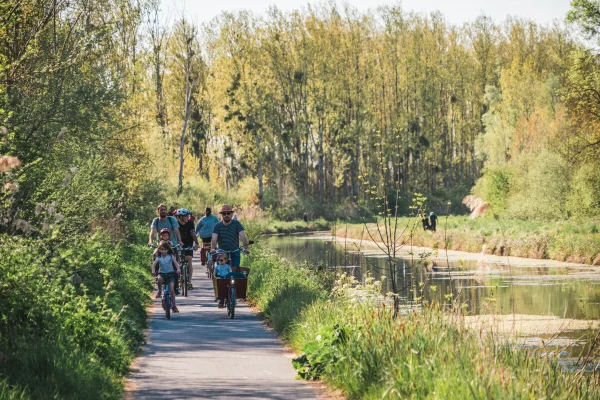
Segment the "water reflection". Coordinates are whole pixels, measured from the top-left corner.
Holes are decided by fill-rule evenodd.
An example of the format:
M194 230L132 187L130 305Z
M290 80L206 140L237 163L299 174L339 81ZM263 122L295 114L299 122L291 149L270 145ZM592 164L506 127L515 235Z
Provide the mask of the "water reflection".
M434 262L418 253L395 259L397 274L397 287L400 295L410 302L417 297L446 304L450 294L466 307L466 311L472 315L493 313L501 314L553 315L558 317L591 320L600 318L600 282L587 279L574 279L573 275L583 273L584 269L558 267L523 267L516 265L491 264L482 266L478 261ZM269 238L267 246L292 261L306 261L314 265L343 270L361 280L368 272L378 280L383 280L385 291L392 291L387 258L374 251L358 252L353 246L340 244L330 240L316 240L312 237L292 236L275 236Z

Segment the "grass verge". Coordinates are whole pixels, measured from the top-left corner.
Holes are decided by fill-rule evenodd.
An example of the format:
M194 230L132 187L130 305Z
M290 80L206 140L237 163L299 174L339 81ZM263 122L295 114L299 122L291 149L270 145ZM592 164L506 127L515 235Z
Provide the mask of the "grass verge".
M495 341L493 337L483 339L463 326L459 315L455 315L454 321L446 314L434 307L395 316L392 307L386 306L378 296L380 288L376 282L368 281L366 287L360 287L350 278L339 278L330 290L326 289L332 278L327 272L320 272L305 266L292 266L285 260L256 248L250 261L252 276L250 283L250 297L252 302L261 308L273 326L296 352L303 354L293 362L304 379L320 379L345 392L349 398L371 399L390 398L442 398L447 399L482 398L541 398L574 399L598 398L600 391L598 375L563 373L553 358L541 358L534 353Z

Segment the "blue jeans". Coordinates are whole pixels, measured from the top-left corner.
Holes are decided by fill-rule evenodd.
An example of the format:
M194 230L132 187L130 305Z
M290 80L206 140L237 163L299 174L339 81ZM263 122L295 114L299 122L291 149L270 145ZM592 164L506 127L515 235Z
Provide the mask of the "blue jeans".
M230 254L230 260L232 268L237 267L241 266L240 265L241 258L240 251L235 252Z

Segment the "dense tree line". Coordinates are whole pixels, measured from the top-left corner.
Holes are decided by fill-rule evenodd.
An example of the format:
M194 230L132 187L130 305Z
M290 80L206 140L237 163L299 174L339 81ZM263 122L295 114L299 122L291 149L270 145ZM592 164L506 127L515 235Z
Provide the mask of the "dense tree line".
M513 17L498 25L485 16L459 27L448 24L440 14L422 15L405 11L398 6L385 6L364 15L349 7L326 4L286 14L274 8L261 17L245 12L221 15L197 37L203 48L201 68L206 74L194 97L198 125L190 133L194 155L200 160L196 173L228 187L249 176L256 178L260 205L281 203L294 196L312 200L315 208L351 203L368 203L385 189L388 199L400 194L404 212L414 192L425 193L431 206L444 211L449 200L454 211L460 210L460 200L472 190L491 204L495 212L526 218L560 218L578 214L600 213L598 166L597 105L597 56L578 42L571 28L557 22L547 27ZM579 8L594 4L583 1L574 3L571 22L584 24ZM597 28L598 20L587 23Z
M403 212L415 191L426 194L430 204L441 212L449 201L457 212L461 198L473 190L497 211L523 217L558 217L599 212L598 143L598 55L574 39L573 26L594 40L599 24L596 1L576 0L569 16L570 28L558 22L548 27L513 17L499 24L484 16L458 27L447 23L441 14L420 15L387 5L367 14L331 2L286 14L274 8L260 17L247 12L225 13L201 28L184 15L165 25L158 0L51 1L33 0L4 2L0 14L0 117L4 132L0 152L19 158L22 166L3 176L5 231L18 219L41 220L35 206L55 202L70 219L108 219L140 208L121 199L143 201L145 191L157 188L147 179L177 170L180 192L186 180L201 178L228 190L248 178L256 181L256 202L263 206L282 207L295 199L320 212L341 206L367 205L384 190L390 199L401 193Z

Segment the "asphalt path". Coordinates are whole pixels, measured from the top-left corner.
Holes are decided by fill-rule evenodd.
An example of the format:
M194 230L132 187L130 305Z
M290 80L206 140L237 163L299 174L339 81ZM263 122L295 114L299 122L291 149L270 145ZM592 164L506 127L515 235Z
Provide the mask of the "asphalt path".
M253 399L314 399L320 397L315 388L303 381L295 379L296 374L291 363L292 355L287 352L282 344L245 303L238 301L234 319L229 319L226 309L217 308L212 285L198 259L194 257L195 272L193 280L194 290L189 291L188 297L176 297L180 314L172 314L171 320L167 320L159 300L155 300L150 311L146 346L134 364L127 383L126 398L131 399L230 399L234 398Z

